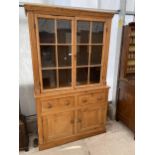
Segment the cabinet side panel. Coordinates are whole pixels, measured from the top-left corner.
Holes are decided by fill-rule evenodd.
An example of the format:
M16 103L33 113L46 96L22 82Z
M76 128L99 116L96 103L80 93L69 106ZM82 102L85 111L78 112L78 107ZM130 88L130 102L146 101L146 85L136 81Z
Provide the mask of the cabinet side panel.
M37 122L38 130L39 144L43 144L43 122L42 124L43 120L42 122L41 111L41 107L40 100L38 99L36 99L36 104L37 118Z
M34 14L30 12L28 12L27 16L28 16L29 32L30 36L31 48L31 53L32 59L33 69L34 85L34 89L35 95L39 95L40 93L40 88L39 73L38 59L37 46L36 40L35 25L34 18Z
M107 19L105 24L105 28L104 41L104 46L103 50L102 63L103 67L102 72L102 81L101 79L102 84L106 85L106 81L107 67L108 62L109 50L110 37L111 27L111 20L113 19L109 18L111 19Z

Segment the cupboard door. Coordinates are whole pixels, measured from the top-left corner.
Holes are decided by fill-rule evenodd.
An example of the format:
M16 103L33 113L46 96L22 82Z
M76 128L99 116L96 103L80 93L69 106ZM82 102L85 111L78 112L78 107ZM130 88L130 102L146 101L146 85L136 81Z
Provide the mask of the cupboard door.
M37 17L38 43L39 47L38 47L40 55L41 77L42 78L41 82L42 88L43 90L50 89L65 87L71 87L72 85L72 44L73 40L72 35L72 18L68 18L62 17L62 19L58 17L51 16L51 18L38 15Z
M104 22L96 21L91 21L83 19L79 20L77 20L77 26L76 31L77 29L76 36L76 81L76 85L87 85L96 83L100 83L101 74L102 66L103 45L104 40L103 35L104 37Z
M48 115L43 116L43 134L44 140L45 142L49 142L55 139L57 139L70 136L73 135L74 131L74 111L69 111L67 112L58 113L54 114Z
M103 127L104 123L104 109L100 106L96 106L98 107L92 107L82 108L78 110L78 132L84 132L88 130L94 130L98 128Z

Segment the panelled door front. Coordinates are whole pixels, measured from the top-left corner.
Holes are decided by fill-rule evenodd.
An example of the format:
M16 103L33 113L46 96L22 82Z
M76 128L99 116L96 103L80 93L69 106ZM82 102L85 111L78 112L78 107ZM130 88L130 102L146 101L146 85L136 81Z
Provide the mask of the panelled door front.
M54 114L51 114L43 116L43 134L44 140L45 142L49 142L53 140L65 137L72 136L74 133L74 120L75 116L74 115L74 111L69 111L67 112L58 113Z
M104 122L104 111L102 110L104 110L101 106L97 106L95 107L88 107L82 108L78 110L78 116L77 120L78 124L77 127L78 127L77 131L80 132L82 132L94 130L98 128L102 127L102 126Z

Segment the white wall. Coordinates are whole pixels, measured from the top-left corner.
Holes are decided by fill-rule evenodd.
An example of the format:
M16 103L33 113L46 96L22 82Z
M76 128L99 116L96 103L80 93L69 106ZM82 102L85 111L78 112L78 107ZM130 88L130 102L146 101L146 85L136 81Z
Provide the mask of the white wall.
M129 11L134 12L135 10L135 0L126 0L126 11Z
M119 10L120 6L119 8L120 4L120 0L98 0L98 8L108 10Z
M25 115L32 115L36 113L35 108L35 106L33 94L33 75L32 71L31 52L30 47L29 36L27 18L24 12L24 8L20 8L19 11L19 21L20 29L19 36L19 53L20 59L19 63L20 71L19 75L20 93L20 100L21 112ZM120 0L77 0L79 1L71 0L24 0L20 0L20 2L26 2L39 3L55 5L59 5L76 7L93 8L97 9L97 8L101 9L110 10L119 10L119 6ZM113 86L114 69L115 59L117 40L118 20L119 20L118 15L114 15L113 20L112 18L111 36L110 40L109 57L108 65L107 78L107 82L110 87L109 98L109 100L112 100ZM127 0L127 5L128 11L133 11L134 5L134 0ZM133 16L126 16L125 19L125 24L129 23L129 22L133 21Z
M116 45L117 43L117 35L118 25L119 17L118 15L114 15L113 20L112 18L111 34L110 40L109 55L108 63L107 76L107 83L110 87L109 96L109 98L108 98L110 102L112 100L113 86L114 69L115 61Z
M98 5L97 0L71 0L71 6L74 7L79 7L92 8L97 8L97 3Z
M117 14L115 15L114 16L112 20L111 33L110 41L109 56L108 64L107 77L107 83L110 87L109 96L109 98L108 98L110 102L112 100L113 88L114 76L117 76L115 75L114 74L115 62L116 52L117 40L118 24L119 20L119 16ZM134 16L130 15L126 15L125 18L125 25L126 25L131 22L133 22L134 18Z
M33 92L33 76L32 69L31 54L29 38L28 25L27 21L27 17L25 15L24 10L25 9L21 8L19 10L19 48L19 86L19 92L20 102L21 112L26 115L31 115L35 113L35 108Z

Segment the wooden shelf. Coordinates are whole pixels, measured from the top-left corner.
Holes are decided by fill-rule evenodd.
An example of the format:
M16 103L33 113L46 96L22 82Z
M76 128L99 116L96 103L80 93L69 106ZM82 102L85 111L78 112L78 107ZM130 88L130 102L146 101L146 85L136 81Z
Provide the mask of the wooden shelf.
M101 43L78 43L75 45L80 46L87 46L89 45L92 46L90 45L95 46L103 46L103 44Z
M94 67L101 67L101 64L98 64L94 65L86 65L76 66L76 68L81 68Z
M73 67L69 66L64 67L66 66L62 67L42 67L42 70L50 70L63 69L71 69Z
M135 50L129 50L129 52L134 52L135 54Z
M58 69L72 69L72 67L71 66L68 66L64 67L58 67Z
M135 53L135 51L129 51L129 53Z
M129 34L129 37L135 37L135 32L131 32L133 33Z
M60 46L72 46L73 44L66 44L52 43L40 43L40 46L57 46L55 45ZM101 44L91 43L77 43L79 44L74 44L75 47L76 46L103 46L102 42Z
M49 43L40 43L40 46L55 46L57 44Z
M134 74L135 72L135 70L131 70L133 71L128 71L125 73L130 74Z
M135 61L133 60L130 61L129 59L127 63L128 66L132 66L135 65Z
M40 43L40 46L57 46L55 45L60 46L71 46L73 44L59 44L53 43L55 44L51 43Z
M128 58L128 61L134 61L136 59L134 58Z
M129 46L135 46L135 43L130 43Z
M41 69L45 71L48 70L55 70L68 69L72 69L72 67L70 66L66 66L62 67L44 67ZM77 68L90 68L97 67L101 67L101 64L98 64L94 65L85 65L77 66Z
M135 51L135 47L134 46L130 46L129 49L129 51Z
M56 67L42 67L42 70L56 70Z

